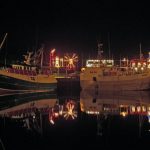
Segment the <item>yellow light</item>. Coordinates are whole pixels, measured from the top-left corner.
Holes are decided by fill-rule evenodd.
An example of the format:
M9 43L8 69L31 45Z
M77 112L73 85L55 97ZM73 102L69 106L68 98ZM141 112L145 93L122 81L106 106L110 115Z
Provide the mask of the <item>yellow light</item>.
M66 106L67 110L67 111L64 115L64 116L67 120L70 116L72 119L76 119L74 118L78 116L77 115L76 113L78 112L74 111L75 106L73 102L68 102Z
M145 112L146 112L146 110L145 106L142 106L142 111Z
M141 65L140 61L139 63L138 61L138 67L142 66Z
M70 57L67 53L64 57L64 62L65 62L69 63L65 66L68 68L75 68L75 63L78 62L78 57L75 53L71 56Z
M59 68L60 67L59 62L59 58L60 57L56 56L55 61L55 67Z
M132 112L135 112L135 106L132 106L131 109Z
M126 117L127 113L128 112L121 112L120 115L124 117Z
M148 62L150 62L150 58L149 57Z
M149 107L148 105L147 110L150 111L150 106Z
M85 68L81 68L81 71L84 72L85 70Z
M139 68L135 67L135 71L139 70L137 69Z

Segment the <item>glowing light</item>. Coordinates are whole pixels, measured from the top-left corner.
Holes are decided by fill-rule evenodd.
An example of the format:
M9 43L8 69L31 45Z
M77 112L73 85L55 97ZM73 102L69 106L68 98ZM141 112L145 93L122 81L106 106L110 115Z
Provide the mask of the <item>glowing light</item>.
M141 107L139 105L137 108L138 113L139 112L141 111Z
M149 59L150 57L150 52L148 53L149 55Z
M96 115L101 113L98 111L86 111L87 115L88 114Z
M55 124L53 120L51 119L50 118L50 123L53 124Z
M147 107L147 110L150 111L150 107Z
M139 68L135 67L135 71L139 70L137 69Z
M53 53L57 50L55 48L51 50L51 54L55 54Z
M56 66L55 65L55 55L56 49L52 49L50 52L50 67Z
M53 115L50 111L49 113L49 122L52 124L54 124Z
M124 57L122 61L126 61L126 57L125 59Z
M135 112L135 106L132 106L131 109L132 112Z
M59 117L59 113L55 112L54 115L54 117L57 117L55 118Z
M147 67L148 68L150 69L150 64L148 64Z
M84 72L85 70L85 68L81 68L81 71Z
M138 61L138 67L142 66L141 65L140 61L139 63Z
M136 65L133 61L132 66L133 67L137 66Z
M64 116L66 119L70 118L75 119L77 116L76 111L74 111L75 105L72 101L68 102L66 105L67 111L64 115Z
M150 58L148 58L148 62L150 62Z
M59 62L59 58L60 57L56 56L55 61L55 67L59 68L60 66Z
M147 113L148 119L149 124L150 122L150 111L148 111Z
M95 60L87 60L86 63L86 67L99 67L101 62L103 65L109 66L113 66L114 64L114 60L109 60L111 59L107 60L103 59L104 60L99 61L101 60L97 60L93 59Z
M74 69L75 67L75 63L78 62L78 57L75 53L71 56L68 55L70 54L66 54L64 57L64 62L68 63L67 64L66 67L69 69Z
M120 105L120 115L124 117L126 117L128 114L128 106L124 105Z
M142 111L145 112L146 112L146 107L144 106L142 106Z
M121 112L120 115L123 115L121 116L126 117L127 113L128 112Z

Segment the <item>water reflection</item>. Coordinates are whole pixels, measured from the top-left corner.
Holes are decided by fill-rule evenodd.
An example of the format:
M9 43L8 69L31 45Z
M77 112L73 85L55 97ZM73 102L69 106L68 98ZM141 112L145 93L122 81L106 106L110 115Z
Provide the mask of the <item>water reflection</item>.
M17 132L13 129L8 133L7 129L14 126L14 121L18 129L22 131L16 135L23 137L19 134L29 134L29 130L30 132L29 140L32 137L33 142L37 137L40 142L37 146L41 145L41 149L49 143L49 140L51 140L52 146L57 146L53 143L61 143L63 146L68 140L70 144L74 145L74 140L78 144L83 144L87 145L92 144L100 146L112 146L116 141L121 142L124 140L130 142L135 138L137 143L141 138L145 143L145 140L149 139L150 119L150 92L125 91L120 91L120 93L110 92L104 93L106 92L101 93L94 90L86 89L88 90L81 91L79 100L79 95L73 95L57 93L56 92L24 93L23 95L17 94L1 97L0 106L0 118L1 124L0 128L1 132L0 137L4 140L4 144L14 146L15 140L13 144L10 144L9 136ZM35 144L31 143L30 144L35 146Z
M99 113L108 114L116 114L121 115L124 117L127 115L135 114L148 115L150 114L150 94L149 92L139 91L140 92L134 91L121 91L120 93L114 92L106 92L95 94L95 92L93 91L82 91L80 96L81 110L86 113L89 114L101 114Z
M56 93L46 93L40 92L42 93L35 94L31 93L26 96L26 94L25 93L23 97L21 97L17 95L12 95L16 97L7 97L11 103L11 105L4 100L0 103L3 104L3 108L1 105L0 116L7 117L15 119L23 119L21 120L27 124L25 124L23 125L29 128L27 129L31 129L29 125L30 124L29 120L33 122L34 124L37 117L38 119L40 114L41 116L48 115L48 119L50 124L55 124L55 121L56 123L58 119L73 120L77 118L77 102L79 102L72 99L66 98L66 100L60 103L59 100L59 99ZM4 97L2 98L6 99L6 97Z
M149 92L139 91L140 92L134 91L122 91L119 93L114 92L110 92L96 93L96 92L92 90L81 91L80 99L81 111L91 116L96 116L97 118L97 135L102 135L107 133L104 133L104 130L107 130L106 127L109 123L109 130L111 127L113 131L114 130L113 125L117 126L118 129L121 128L124 123L126 125L123 130L121 130L117 130L119 131L115 132L116 135L120 131L119 135L124 130L127 133L131 134L136 128L136 136L141 137L143 131L144 132L148 132L150 128L150 98L150 94ZM116 120L118 121L116 125ZM130 132L126 130L131 130Z

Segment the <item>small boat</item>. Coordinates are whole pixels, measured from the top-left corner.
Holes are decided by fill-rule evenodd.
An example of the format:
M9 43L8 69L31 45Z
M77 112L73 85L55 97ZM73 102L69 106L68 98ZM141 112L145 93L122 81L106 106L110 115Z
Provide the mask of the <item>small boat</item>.
M131 90L149 90L150 88L150 70L148 66L149 60L143 61L143 59L140 59L136 67L135 62L131 67L131 64L129 61L128 63L130 66L129 65L125 66L119 66L112 64L115 62L112 60L107 60L110 61L111 62L111 66L110 63L108 63L106 64L105 62L108 61L101 58L101 55L98 60L94 60L93 63L93 65L92 66L90 61L90 66L85 66L87 67L83 68L80 74L80 81L81 89L87 89L91 88L92 89L96 89L99 91L111 91L116 90L114 91Z
M10 91L27 91L31 90L40 91L54 91L57 87L57 81L54 74L52 72L50 68L51 67L44 67L43 64L43 47L36 52L35 53L31 52L27 52L27 55L24 55L25 58L24 62L23 62L19 64L11 64L11 66L9 67L3 67L3 65L0 69L0 89L6 90L7 92Z

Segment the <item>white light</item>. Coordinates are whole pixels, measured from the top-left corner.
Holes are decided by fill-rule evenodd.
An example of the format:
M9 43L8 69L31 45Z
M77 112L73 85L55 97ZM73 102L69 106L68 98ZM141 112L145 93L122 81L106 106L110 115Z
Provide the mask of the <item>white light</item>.
M54 122L51 118L50 123L53 124L54 124Z
M148 116L150 116L150 111L147 112Z
M52 55L56 50L55 48L51 50Z
M126 57L125 59L124 57L122 61L126 61Z
M101 63L107 66L113 66L114 64L114 60L109 60L111 59L106 60L104 59L102 60L87 60L86 63L86 67L99 67L100 66L100 62Z
M139 70L137 69L139 68L135 67L135 71Z
M135 106L132 106L131 109L132 112L135 112Z
M139 105L137 108L138 113L139 112L141 111L141 107Z

